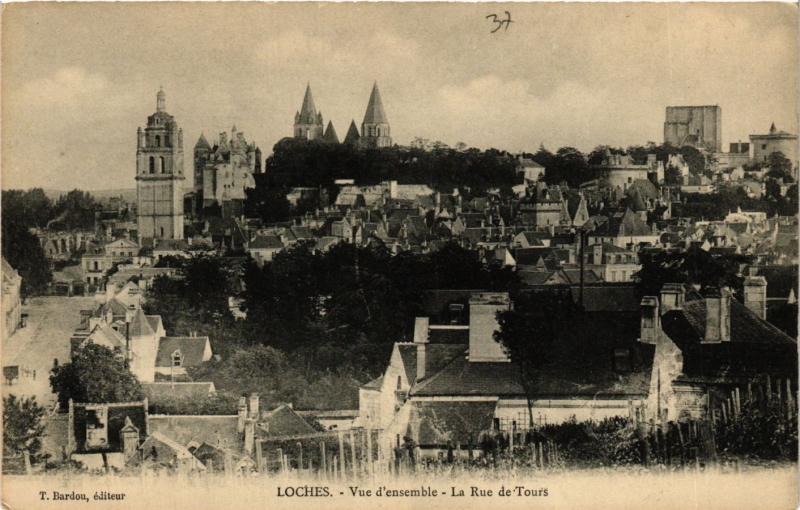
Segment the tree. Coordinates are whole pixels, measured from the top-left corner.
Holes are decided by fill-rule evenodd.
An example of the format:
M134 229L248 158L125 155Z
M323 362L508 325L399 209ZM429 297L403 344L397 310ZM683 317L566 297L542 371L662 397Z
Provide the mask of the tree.
M138 380L129 370L121 354L103 346L90 343L74 352L71 361L54 368L51 372L50 383L54 393L58 395L59 404L63 407L67 406L70 399L76 402L124 402L142 399L142 389Z
M550 357L557 337L559 324L571 314L574 306L570 297L550 294L521 293L514 299L514 310L499 312L497 317L500 328L494 334L494 339L501 344L519 373L519 380L526 395L530 424L534 424L533 415L533 400L540 382L540 372L550 361Z
M34 235L22 224L13 219L2 217L2 255L11 266L17 270L22 278L22 287L21 292L23 296L37 295L45 292L52 278L50 267L38 238Z
M78 229L90 229L94 228L95 220L95 212L100 209L100 205L96 202L94 198L90 193L75 189L59 197L54 207L54 214L57 216L52 221L60 228L65 230Z
M40 453L45 430L45 426L42 420L45 414L45 408L37 403L35 397L27 398L17 398L14 394L3 398L3 436L4 454L20 455L25 451L29 452L32 462L40 461Z
M794 181L791 170L792 170L792 162L781 152L777 151L770 154L768 158L768 165L769 169L766 176L776 179L783 179L784 182L789 183Z
M689 172L693 175L700 175L707 174L706 167L706 157L697 149L690 146L682 146L679 151L682 156L689 167Z
M680 169L673 165L668 165L665 171L665 183L668 185L681 185L683 181L682 175Z

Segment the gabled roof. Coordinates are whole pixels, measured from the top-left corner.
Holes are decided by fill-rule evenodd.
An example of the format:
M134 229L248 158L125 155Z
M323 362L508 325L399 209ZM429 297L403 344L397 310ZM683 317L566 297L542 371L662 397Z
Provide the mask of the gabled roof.
M371 390L380 390L383 383L383 375L378 377L361 386L362 389Z
M426 379L437 372L455 357L463 356L468 346L464 344L426 344L426 371ZM417 366L417 344L399 344L398 348L406 373L406 377L410 384L416 384Z
M366 124L388 123L388 121L383 107L380 93L376 82L375 81L368 103L363 122Z
M204 356L206 352L206 347L210 345L208 336L200 336L196 337L162 337L160 340L156 360L156 367L172 367L172 354L178 350L182 357L182 367L191 367L200 365L204 360Z
M99 323L86 339L89 340L96 344L108 346L111 348L117 348L124 349L126 341L124 336L104 322Z
M280 238L274 235L257 235L248 245L248 249L283 249L283 244L280 239Z
M270 437L289 436L305 434L309 434L317 432L308 422L288 405L282 405L268 412L264 413L259 423L260 433L261 437Z
M662 330L681 350L684 361L680 380L710 382L728 381L745 382L766 373L783 374L790 378L797 375L797 346L795 340L765 321L761 320L742 304L731 297L730 326L730 341L717 343L703 343L706 317L705 298L685 302L683 309L671 310L662 316Z

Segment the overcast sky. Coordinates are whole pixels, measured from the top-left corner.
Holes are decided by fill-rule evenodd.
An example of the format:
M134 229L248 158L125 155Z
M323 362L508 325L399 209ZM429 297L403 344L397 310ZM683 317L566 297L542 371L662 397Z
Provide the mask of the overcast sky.
M192 147L202 131L210 139L235 124L268 155L276 141L291 134L294 112L299 109L306 83L310 82L317 106L343 139L351 118L360 126L373 81L378 82L395 142L405 145L417 136L452 144L535 151L541 143L551 150L570 144L586 152L601 142L621 146L662 140L666 105L719 104L722 108L723 144L766 131L773 120L780 128L797 133L797 8L788 4L574 5L464 4L460 5L298 4L147 4L66 4L5 6L2 30L2 188L28 187L101 189L134 187L136 130L155 109L155 93L162 84L167 96L167 109L183 128L187 175L191 175ZM509 10L514 24L492 35L486 15Z

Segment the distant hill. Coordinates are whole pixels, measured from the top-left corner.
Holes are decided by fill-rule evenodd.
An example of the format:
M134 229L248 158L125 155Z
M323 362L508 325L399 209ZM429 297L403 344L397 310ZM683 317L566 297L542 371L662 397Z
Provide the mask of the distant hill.
M104 201L109 199L109 198L122 196L127 201L132 202L136 200L136 188L120 188L118 189L94 190L82 190L87 191L99 201ZM70 190L58 190L45 188L44 192L54 203L61 195L65 194Z

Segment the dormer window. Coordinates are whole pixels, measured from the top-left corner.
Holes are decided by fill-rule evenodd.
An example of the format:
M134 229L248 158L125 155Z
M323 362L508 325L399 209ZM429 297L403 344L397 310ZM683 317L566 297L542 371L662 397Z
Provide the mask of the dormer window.
M172 353L171 357L172 361L172 366L175 367L181 367L183 358L181 353L180 350L176 350Z

